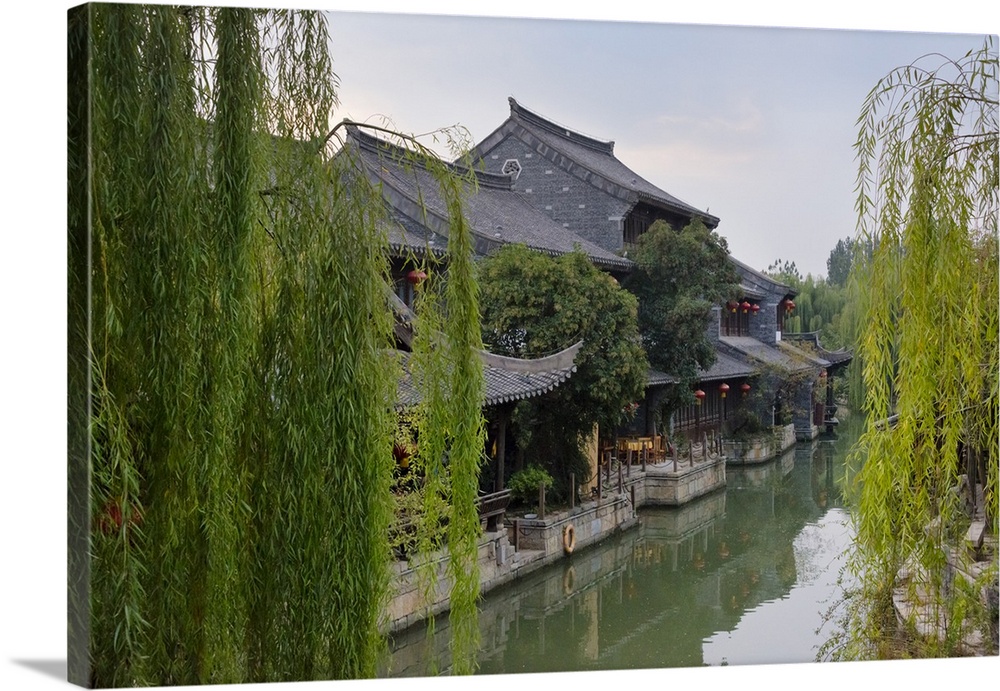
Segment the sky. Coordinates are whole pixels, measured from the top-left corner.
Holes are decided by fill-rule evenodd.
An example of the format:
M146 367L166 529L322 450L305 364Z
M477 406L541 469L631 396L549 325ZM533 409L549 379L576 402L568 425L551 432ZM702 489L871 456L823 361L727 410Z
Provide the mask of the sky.
M808 271L825 273L825 259L837 238L851 234L852 122L865 92L884 71L930 49L951 49L926 37L877 36L878 40L844 41L830 33L682 32L668 36L665 27L620 26L625 21L931 32L998 33L997 13L990 0L950 0L946 3L880 3L876 0L845 0L825 4L786 0L712 0L654 5L646 0L548 2L513 0L490 4L455 0L404 2L386 0L279 0L246 4L350 11L470 14L530 18L615 21L616 27L567 26L551 22L450 22L419 44L412 29L390 19L333 17L335 66L341 77L344 108L360 118L387 111L404 130L417 132L462 122L480 140L506 118L508 95L546 116L591 135L614 140L620 158L661 188L722 218L721 229L736 256L755 266L786 256ZM0 688L65 689L66 322L65 87L65 14L72 2L8 3L0 29L4 88L2 192L5 201L0 276L3 313L0 458L5 470L0 492L5 568L0 570ZM752 688L806 682L811 690L908 683L916 688L943 688L959 679L996 678L1000 658L993 659L861 664L772 666L587 674L583 686L624 683L639 687ZM436 679L433 683L407 682L405 688L468 688L462 679ZM519 688L552 688L552 675L527 675L516 680ZM477 690L510 689L512 682L501 676L476 678ZM302 686L274 684L216 688L284 690ZM545 31L561 36L563 51L539 40ZM807 230L800 240L778 239L795 226ZM307 688L340 690L345 682L320 683ZM671 100L657 101L660 91L671 93ZM385 688L387 683L369 682L365 688ZM742 34L764 37L750 43Z
M566 127L603 140L614 140L616 157L661 189L722 219L718 229L735 257L761 270L779 258L794 262L802 274L825 275L827 257L839 239L853 236L856 222L854 207L856 119L868 91L890 70L934 51L955 58L982 46L987 29L975 34L711 26L644 21L484 17L334 11L329 14L334 68L339 77L341 107L334 117L381 123L387 117L402 132L423 133L458 124L478 143L502 123L509 113L507 96Z

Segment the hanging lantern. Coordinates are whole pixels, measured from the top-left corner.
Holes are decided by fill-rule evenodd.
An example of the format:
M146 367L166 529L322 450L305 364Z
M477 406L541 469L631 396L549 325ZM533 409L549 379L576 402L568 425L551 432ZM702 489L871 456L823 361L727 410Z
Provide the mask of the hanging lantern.
M735 313L737 309L737 303L734 301L729 301L726 305L730 312Z
M704 391L699 389L694 392L694 396L696 397L696 405L700 405L702 402L706 395Z
M741 307L744 314L745 314L750 310L751 306L749 302L745 300L744 300L740 306Z
M821 379L826 379L828 375L826 369L822 369L819 375Z
M746 397L746 396L749 392L751 390L751 386L747 383L743 383L740 387L743 396Z
M751 312L755 315L759 313L760 309L760 305L758 304L753 304L751 307Z
M719 387L720 397L725 399L730 388L728 384L724 382Z
M417 285L423 282L427 278L427 274L422 271L414 269L410 271L406 274L406 280L413 285Z
M794 301L790 300L786 300L785 305L786 312L790 312L795 309L795 305Z

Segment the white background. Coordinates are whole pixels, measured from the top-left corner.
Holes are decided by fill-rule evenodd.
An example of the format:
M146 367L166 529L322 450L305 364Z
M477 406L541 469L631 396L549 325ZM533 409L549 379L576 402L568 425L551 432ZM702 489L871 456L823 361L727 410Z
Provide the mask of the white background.
M65 507L66 503L65 328L65 35L67 3L5 3L2 26L4 151L3 179L2 316L2 460L5 471L0 486L0 517L3 533L0 621L3 629L0 662L0 689L58 688L65 685ZM759 1L748 3L702 0L677 8L654 10L643 0L621 0L611 3L553 2L545 3L510 0L484 8L469 2L421 2L414 4L370 0L363 2L287 3L245 3L258 5L305 6L313 9L458 13L503 16L683 22L998 34L996 10L989 1L953 0L946 3L879 3L853 0L829 3ZM318 682L307 688L454 688L501 689L513 685L544 689L571 683L589 688L609 685L666 686L694 684L699 688L782 688L799 682L813 689L954 687L995 682L1000 664L995 659L746 667L560 675L560 680L541 675L409 681ZM275 684L266 689L294 688L289 684ZM895 12L882 5L906 7Z

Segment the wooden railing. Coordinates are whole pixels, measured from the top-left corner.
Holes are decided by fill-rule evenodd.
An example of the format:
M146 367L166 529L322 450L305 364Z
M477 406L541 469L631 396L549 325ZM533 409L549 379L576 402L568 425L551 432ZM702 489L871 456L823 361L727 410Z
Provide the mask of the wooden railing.
M476 504L480 519L486 521L486 527L487 531L495 531L510 502L511 492L508 488L494 493L483 495L477 498Z

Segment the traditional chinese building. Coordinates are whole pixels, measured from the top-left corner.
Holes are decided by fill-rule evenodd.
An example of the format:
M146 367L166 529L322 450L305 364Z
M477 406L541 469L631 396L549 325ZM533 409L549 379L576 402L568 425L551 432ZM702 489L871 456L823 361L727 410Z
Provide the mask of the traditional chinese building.
M656 221L661 219L677 229L698 217L712 230L718 227L720 219L672 195L643 178L615 156L613 141L603 141L580 133L526 108L511 97L509 117L473 149L473 156L485 171L509 176L511 188L560 227L595 245L627 258L630 245ZM772 387L758 413L767 424L791 418L798 439L815 438L827 415L816 416L814 382L824 370L847 363L850 354L838 354L835 362L782 341L785 317L794 307L794 290L730 256L741 280L742 295L730 304L716 306L706 329L717 350L716 364L702 374L696 392L697 404L676 412L672 424L677 431L698 436L702 430L719 429L755 385ZM655 435L655 415L651 415L663 388L675 384L669 373L650 372L646 400L642 402L630 431ZM787 383L793 377L798 383L791 394L761 373L783 373Z

